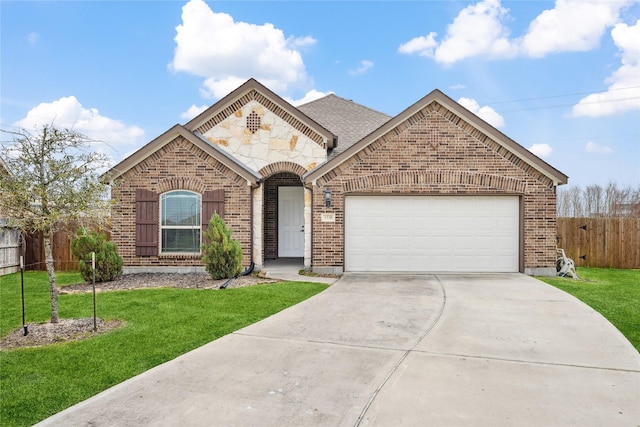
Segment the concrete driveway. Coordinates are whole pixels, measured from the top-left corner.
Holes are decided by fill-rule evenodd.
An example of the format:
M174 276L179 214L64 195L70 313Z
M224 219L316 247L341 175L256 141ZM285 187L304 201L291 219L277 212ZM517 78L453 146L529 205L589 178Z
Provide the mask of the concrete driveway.
M40 423L44 426L388 426L406 425L539 426L562 425L599 426L640 426L640 353L602 316L569 295L532 278L518 274L452 275L384 275L348 274L323 293L260 322L215 341L127 381Z

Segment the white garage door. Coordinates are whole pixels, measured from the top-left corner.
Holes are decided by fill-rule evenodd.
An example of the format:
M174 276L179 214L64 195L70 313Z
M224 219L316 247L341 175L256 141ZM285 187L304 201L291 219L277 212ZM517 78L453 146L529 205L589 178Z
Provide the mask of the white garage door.
M517 196L348 196L345 201L345 271L472 272L517 272L519 268L519 200Z

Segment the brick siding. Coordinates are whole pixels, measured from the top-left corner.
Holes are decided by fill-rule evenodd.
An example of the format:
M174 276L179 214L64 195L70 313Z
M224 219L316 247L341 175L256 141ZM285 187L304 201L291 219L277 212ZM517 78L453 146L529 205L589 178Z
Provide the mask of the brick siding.
M523 269L555 268L556 220L556 192L552 181L518 157L450 111L436 103L432 103L319 179L313 195L313 267L344 267L344 196L351 194L396 194L435 195L439 194L494 195L516 195L521 197L521 210L523 241ZM324 207L323 190L328 187L332 190L332 207ZM336 223L320 222L321 213L335 213Z
M183 189L201 193L221 189L225 189L225 211L224 220L233 231L233 237L239 241L243 249L243 266L249 266L251 259L251 220L250 216L251 204L251 192L246 180L239 177L225 166L183 138L179 137L163 147L120 177L112 188L112 198L114 202L112 214L111 240L117 244L119 253L123 258L125 267L169 266L174 267L203 266L200 255L187 254L173 255L163 255L148 257L137 257L135 247L135 194L137 188L147 189L161 194L167 191Z

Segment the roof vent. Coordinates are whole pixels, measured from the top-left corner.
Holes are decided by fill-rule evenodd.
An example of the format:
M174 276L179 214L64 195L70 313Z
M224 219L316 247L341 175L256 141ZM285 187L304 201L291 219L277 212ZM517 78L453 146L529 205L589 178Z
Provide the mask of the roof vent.
M259 128L260 130L261 123L261 119L259 115L254 111L253 111L247 116L246 123L246 127L252 132L250 133L255 133Z

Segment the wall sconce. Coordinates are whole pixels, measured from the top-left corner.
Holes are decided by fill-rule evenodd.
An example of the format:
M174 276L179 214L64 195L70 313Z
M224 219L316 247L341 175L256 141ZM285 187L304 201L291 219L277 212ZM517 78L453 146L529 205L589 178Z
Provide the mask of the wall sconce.
M325 206L327 207L331 207L332 192L329 188L325 188L324 193Z

